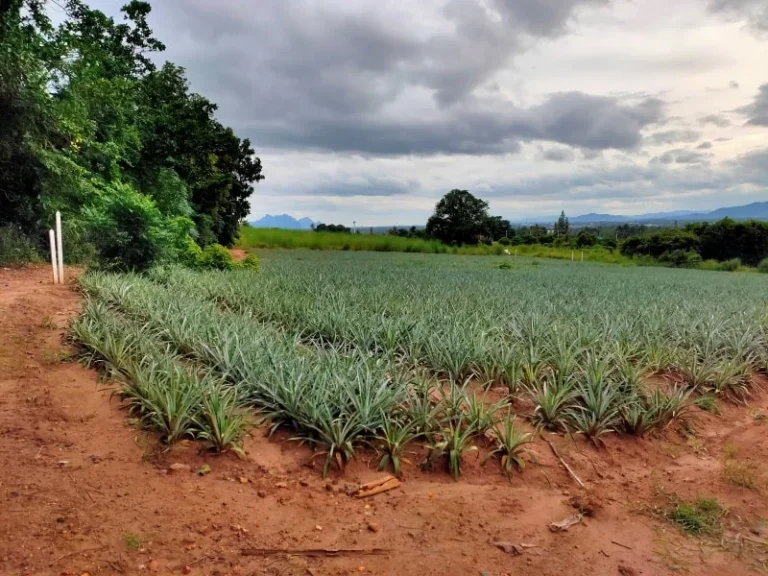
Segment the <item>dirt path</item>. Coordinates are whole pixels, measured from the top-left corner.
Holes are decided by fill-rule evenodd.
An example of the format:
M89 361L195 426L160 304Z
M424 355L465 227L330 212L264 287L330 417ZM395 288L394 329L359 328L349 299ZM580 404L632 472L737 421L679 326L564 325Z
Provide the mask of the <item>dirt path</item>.
M598 451L584 443L557 438L559 449L588 487L586 492L578 489L541 441L534 446L535 460L509 485L492 462L483 470L473 458L467 462L467 474L458 484L442 473L422 474L410 466L402 488L363 502L345 495L345 485L377 478L371 453L353 464L344 477L324 482L306 450L281 438L269 443L258 429L246 445L249 458L213 457L191 443L163 453L152 435L137 430L107 391L97 387L97 374L69 361L62 339L68 319L79 307L79 296L68 286L51 286L46 269L0 272L0 562L0 574L135 574L150 573L314 575L350 574L451 575L671 574L677 568L694 574L735 575L753 571L764 554L762 518L768 518L768 504L763 496L768 450L765 398L748 408L726 407L721 416L700 415L689 439L674 431L656 441L611 440L607 451ZM650 512L652 504L667 504L672 492L684 498L715 497L732 510L726 518L726 541L730 550L688 537ZM242 551L255 548L384 548L383 555L325 557L245 555ZM575 495L594 508L594 514L563 533L552 533L546 526L575 512L570 501ZM723 458L726 453L749 473L757 487L738 487L724 477ZM493 545L498 540L536 545L519 556L507 555ZM739 560L731 543L738 533L749 538ZM189 464L190 471L166 472L171 463ZM213 471L202 477L193 472L206 463Z

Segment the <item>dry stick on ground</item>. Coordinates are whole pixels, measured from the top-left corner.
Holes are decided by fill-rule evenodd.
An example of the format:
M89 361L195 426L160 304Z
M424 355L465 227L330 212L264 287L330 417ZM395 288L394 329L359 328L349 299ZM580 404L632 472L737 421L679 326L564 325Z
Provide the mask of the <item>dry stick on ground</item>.
M245 556L291 555L297 556L316 557L333 557L349 555L359 555L363 556L376 555L385 555L392 552L388 549L375 548L369 549L285 549L261 548L250 548L248 549L241 549L240 553Z
M615 540L611 540L611 543L626 549L630 550L634 549L632 547L622 543Z
M559 461L569 474L582 489L586 488L582 482L560 455L552 443L546 438L544 438L545 442L549 445L553 453L558 459Z
M104 545L99 547L90 548L78 551L68 553L56 559L49 564L49 567L69 557L75 556L89 552L99 551L108 547Z

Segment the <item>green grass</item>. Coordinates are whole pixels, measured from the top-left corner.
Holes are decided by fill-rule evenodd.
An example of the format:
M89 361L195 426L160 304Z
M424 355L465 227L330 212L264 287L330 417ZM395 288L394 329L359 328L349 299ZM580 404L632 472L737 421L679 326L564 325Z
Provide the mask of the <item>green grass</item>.
M577 261L581 261L581 250L540 245L503 246L499 244L455 247L445 245L437 241L414 238L406 238L383 234L353 234L245 227L240 228L238 247L248 250L271 248L324 250L388 252L471 255L504 255L504 249L509 250L510 255L568 260L574 257ZM583 250L584 261L632 265L633 261L617 252L598 247Z
M668 515L669 519L678 525L686 532L695 535L717 535L721 530L721 520L725 512L724 508L720 504L715 498L710 499L700 498L693 502L679 502L669 511Z

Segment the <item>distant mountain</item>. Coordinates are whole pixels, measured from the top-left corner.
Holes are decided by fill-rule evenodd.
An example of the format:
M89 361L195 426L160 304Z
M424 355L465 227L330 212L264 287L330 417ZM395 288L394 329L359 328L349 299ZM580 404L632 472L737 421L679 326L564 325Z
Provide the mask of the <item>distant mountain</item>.
M768 202L757 202L741 206L728 208L721 208L708 213L706 215L708 219L718 220L727 217L729 217L735 220L754 219L763 220L768 218Z
M569 218L569 222L572 224L586 224L596 222L616 222L618 223L625 222L627 217L608 214L603 214L592 213L579 216L573 218Z
M666 212L649 213L630 216L593 213L568 218L571 225L582 226L593 224L616 224L627 223L667 225L674 221L685 222L717 221L727 217L736 220L768 220L768 202L756 202L747 205L721 208L711 211L698 211L682 210ZM513 223L530 225L537 223L544 225L551 225L557 220L557 216L551 217L530 218L512 221Z
M268 214L256 221L250 222L250 226L257 228L270 228L293 229L299 229L310 230L314 222L310 219L305 217L298 220L288 214L274 215L275 216Z

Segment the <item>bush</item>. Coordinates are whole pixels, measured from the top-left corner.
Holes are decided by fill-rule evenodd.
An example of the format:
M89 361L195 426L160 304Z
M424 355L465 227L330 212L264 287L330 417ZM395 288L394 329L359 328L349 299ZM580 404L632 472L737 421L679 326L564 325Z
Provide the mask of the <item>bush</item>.
M680 249L663 253L659 258L659 262L672 267L683 268L691 268L698 267L701 263L701 258L698 253L681 250Z
M763 273L768 273L768 258L764 258L758 265L757 268L758 272Z
M741 260L738 258L734 258L725 261L721 263L720 268L722 271L726 271L733 272L738 270L741 265Z
M218 244L211 244L202 250L202 255L199 261L199 267L221 270L232 270L237 266L228 250L225 247Z
M593 246L597 244L597 236L590 232L582 231L577 234L576 240L576 247L579 248L589 247Z
M93 244L101 264L109 269L142 271L159 263L168 256L171 246L171 239L164 227L165 221L160 212L151 198L138 192L130 186L122 183L113 183L104 187L97 205L86 210L86 223L89 239Z
M259 258L252 254L248 254L238 265L239 268L251 270L256 272L260 272L260 262Z
M0 266L16 265L31 262L41 261L41 257L32 239L18 231L15 227L9 226L0 227Z
M511 244L511 242L509 238L505 236L503 237L501 237L498 241L498 243L504 246L507 246Z

